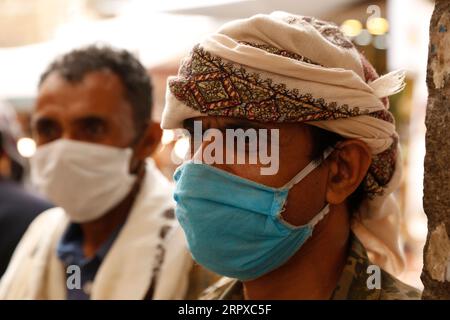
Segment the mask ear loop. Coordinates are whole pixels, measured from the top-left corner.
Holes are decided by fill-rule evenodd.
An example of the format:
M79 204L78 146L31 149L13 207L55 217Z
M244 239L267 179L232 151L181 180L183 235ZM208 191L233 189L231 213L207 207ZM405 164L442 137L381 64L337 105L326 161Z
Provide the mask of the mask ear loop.
M308 224L311 228L314 228L316 224L322 220L329 211L329 204L327 203L316 216L311 219Z
M298 183L302 180L310 173L315 169L334 151L335 147L331 146L326 148L323 154L323 158L311 161L307 166L303 169L288 182L281 189L291 189L294 185ZM309 223L313 225L317 223L328 213L329 209L329 203L319 212L319 214L312 219ZM280 215L286 210L287 198L280 212ZM312 221L316 219L318 221Z
M288 188L286 189L291 189L294 185L298 183L302 180L315 169L326 159L327 159L329 155L333 152L334 148L335 147L329 147L324 151L323 155L323 159L317 159L312 161L303 169L288 182L282 187L283 189Z

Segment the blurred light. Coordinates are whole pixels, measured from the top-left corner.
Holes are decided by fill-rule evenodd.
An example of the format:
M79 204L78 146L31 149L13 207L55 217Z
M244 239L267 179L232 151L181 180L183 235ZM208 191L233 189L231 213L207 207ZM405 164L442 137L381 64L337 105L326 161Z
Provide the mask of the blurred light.
M163 130L162 138L161 139L161 143L164 145L166 145L174 141L175 135L173 130Z
M372 36L368 31L367 29L363 29L358 36L354 39L355 43L361 46L366 46L366 45L370 44L371 40L372 40Z
M373 43L374 47L378 49L383 50L387 49L387 35L385 34L381 35L378 35L374 37Z
M354 37L358 35L361 31L362 29L362 25L360 21L355 19L348 19L343 22L340 28L343 33L347 36L350 37Z
M382 35L387 32L389 28L389 24L387 20L383 18L379 17L377 18L371 18L367 21L366 25L369 32L374 35Z
M175 144L174 148L174 152L177 157L181 159L185 159L187 155L190 148L190 145L189 138L180 138Z
M18 151L22 157L27 158L32 157L34 154L36 150L36 144L34 140L30 138L20 138L17 143L17 147Z
M409 234L414 238L417 240L422 240L422 241L426 239L428 230L427 229L427 223L426 218L422 217L415 217L411 219L410 220L407 226Z

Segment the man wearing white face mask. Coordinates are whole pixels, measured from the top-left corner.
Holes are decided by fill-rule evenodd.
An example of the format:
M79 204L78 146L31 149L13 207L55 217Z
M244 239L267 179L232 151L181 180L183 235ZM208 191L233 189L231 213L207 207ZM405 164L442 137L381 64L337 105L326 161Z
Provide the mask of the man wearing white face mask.
M67 54L52 63L41 77L35 111L32 118L33 135L39 147L31 161L32 179L38 189L60 207L44 212L34 221L22 239L0 284L0 299L170 299L183 298L188 286L188 276L192 264L182 233L173 218L171 186L148 158L158 145L161 135L160 126L150 120L152 99L150 80L144 68L130 53L105 47L90 46Z

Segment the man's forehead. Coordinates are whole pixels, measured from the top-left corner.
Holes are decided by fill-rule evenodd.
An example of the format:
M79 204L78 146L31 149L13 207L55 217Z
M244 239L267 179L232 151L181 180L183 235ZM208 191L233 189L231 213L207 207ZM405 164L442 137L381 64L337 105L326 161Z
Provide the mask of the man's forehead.
M120 117L122 120L132 116L132 109L128 101L124 96L122 85L119 78L113 73L106 70L88 72L81 80L77 80L71 81L67 79L57 71L52 72L42 83L40 87L33 114L34 119L41 116L50 117L78 118L83 117L111 118Z
M87 72L80 77L73 78L71 75L64 75L58 70L51 72L39 86L38 94L39 96L51 94L56 94L62 91L66 92L69 91L77 92L84 91L84 92L91 91L107 91L119 93L122 93L124 88L120 79L115 73L107 69L96 70Z
M56 100L69 102L74 101L79 101L85 99L96 100L97 102L104 101L116 101L120 102L125 101L124 88L120 79L116 74L108 70L97 70L86 73L83 77L74 79L69 75L63 75L58 71L54 71L48 75L39 87L37 99L37 106Z

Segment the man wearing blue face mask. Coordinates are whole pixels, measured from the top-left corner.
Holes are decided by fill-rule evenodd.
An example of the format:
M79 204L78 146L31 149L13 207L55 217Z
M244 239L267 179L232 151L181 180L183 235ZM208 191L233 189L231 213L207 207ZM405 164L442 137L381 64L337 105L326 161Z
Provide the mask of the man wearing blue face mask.
M244 152L250 159L251 147L236 152L227 135L221 149L217 136L193 144L191 160L178 168L174 176L176 187L174 197L177 203L176 215L185 232L193 258L201 265L226 277L205 292L205 299L419 299L420 292L396 279L394 275L401 273L404 263L399 233L399 213L392 194L400 182L401 166L398 139L392 115L388 110L387 97L403 89L404 74L396 71L379 78L373 68L335 25L312 18L276 12L231 22L196 46L181 67L178 76L169 79L166 106L163 115L162 127L168 129L184 127L190 131L201 121L202 130L224 132L237 128L252 129L256 132L276 132L280 140L275 144L258 142L257 148L270 145L270 152L278 151L278 171L269 175L261 173L267 164L261 160L246 164L225 161L234 158L224 154ZM210 149L215 149L213 159L220 161L210 162ZM276 138L265 133L268 140Z
M89 46L64 55L51 64L41 78L32 123L33 136L38 146L36 153L31 160L32 180L36 187L59 207L42 213L32 224L17 247L12 260L0 283L0 299L64 299L75 300L98 299L170 299L183 298L187 289L189 272L192 262L186 247L182 232L174 218L171 185L163 176L149 157L158 146L161 136L159 125L151 120L152 94L150 80L144 68L130 52L107 47Z

